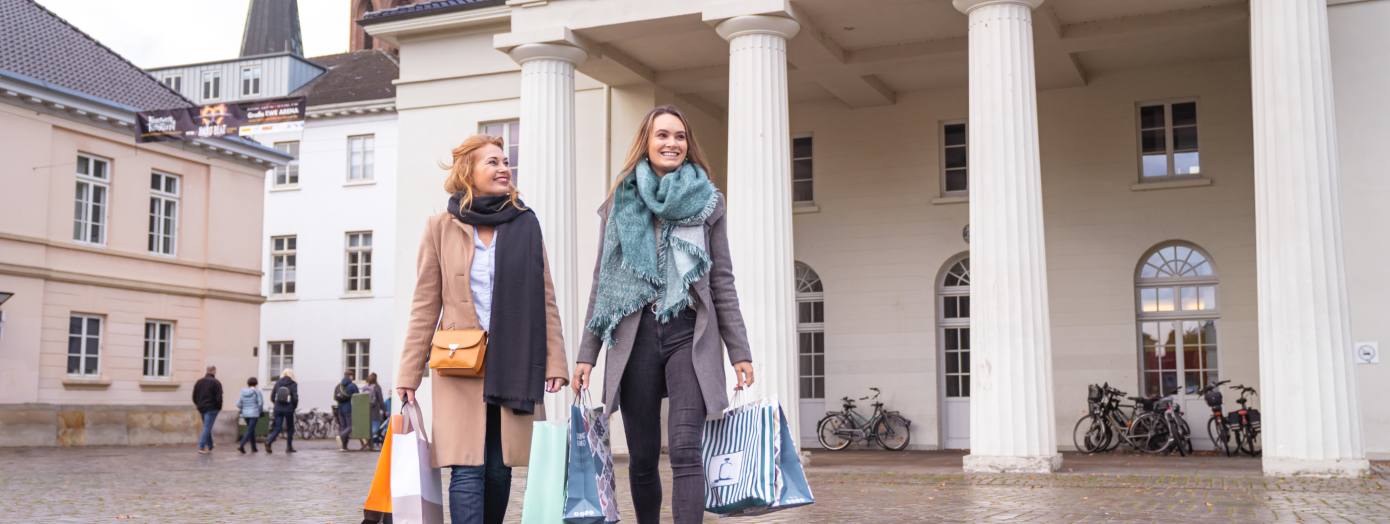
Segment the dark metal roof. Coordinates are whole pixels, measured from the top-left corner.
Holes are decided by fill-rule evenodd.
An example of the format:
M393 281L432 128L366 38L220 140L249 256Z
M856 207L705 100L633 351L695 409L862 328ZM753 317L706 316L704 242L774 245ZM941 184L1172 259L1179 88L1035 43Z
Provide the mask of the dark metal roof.
M294 92L290 96L305 96L308 107L371 100L391 99L395 98L395 86L393 82L399 75L399 66L394 56L381 50L364 50L355 52L315 57L307 59L328 70Z
M360 26L388 21L401 20L444 13L504 5L506 0L432 0L416 4L369 12L358 22Z
M188 106L192 103L113 51L32 0L0 0L0 38L0 69L139 110L163 109Z
M282 52L303 56L303 47L297 5L297 0L252 0L249 5L244 27L240 56L244 57Z

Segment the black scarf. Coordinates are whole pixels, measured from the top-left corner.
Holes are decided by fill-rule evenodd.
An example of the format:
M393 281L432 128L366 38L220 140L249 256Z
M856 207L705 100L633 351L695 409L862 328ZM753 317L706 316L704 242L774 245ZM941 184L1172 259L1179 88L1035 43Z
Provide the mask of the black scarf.
M510 205L508 195L475 197L467 209L461 209L462 192L449 198L448 212L466 225L495 227L496 249L493 294L484 379L484 399L487 403L510 408L517 414L531 414L543 395L546 363L547 335L542 236L538 220L531 210Z

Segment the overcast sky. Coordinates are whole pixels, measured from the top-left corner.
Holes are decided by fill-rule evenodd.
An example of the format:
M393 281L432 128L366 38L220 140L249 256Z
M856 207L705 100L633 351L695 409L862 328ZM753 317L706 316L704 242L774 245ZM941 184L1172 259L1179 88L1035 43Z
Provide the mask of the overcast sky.
M36 0L40 4L140 67L147 68L234 58L239 52L249 0ZM344 52L348 47L350 4L347 0L298 0L299 13L304 49L308 57Z

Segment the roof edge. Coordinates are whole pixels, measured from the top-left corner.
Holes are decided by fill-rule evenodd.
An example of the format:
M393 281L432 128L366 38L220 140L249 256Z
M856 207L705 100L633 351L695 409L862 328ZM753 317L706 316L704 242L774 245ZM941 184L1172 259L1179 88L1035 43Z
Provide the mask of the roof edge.
M155 67L143 69L148 74L153 74L157 72L163 72L168 70L230 63L275 58L286 56L296 59L320 70L326 71L327 69L311 61L309 58L286 51L250 56L182 64Z
M0 99L13 103L25 103L42 106L46 112L57 115L71 121L103 127L135 137L137 108L94 96L6 70L0 70ZM186 149L207 149L206 154L221 152L231 160L264 168L285 164L294 158L278 150L249 140L235 140L226 138L177 141L178 147ZM176 142L164 142L172 145Z
M455 4L440 2L435 2L416 4L377 11L369 12L356 22L359 26L363 26L391 21L397 21L454 12L506 5L506 0L484 0L478 2Z

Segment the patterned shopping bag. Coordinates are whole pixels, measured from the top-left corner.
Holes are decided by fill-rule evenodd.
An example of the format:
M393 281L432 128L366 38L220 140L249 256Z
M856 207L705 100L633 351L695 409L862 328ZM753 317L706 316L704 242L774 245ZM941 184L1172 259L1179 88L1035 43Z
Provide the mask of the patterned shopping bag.
M612 455L609 446L607 417L602 406L592 407L585 393L575 400L571 408L568 465L566 479L566 498L564 508L564 522L571 524L597 524L619 522L615 491L615 482Z
M815 502L781 408L775 400L768 399L737 406L727 411L722 419L707 421L704 428L702 447L707 486L705 510L727 516L748 516L810 504Z

